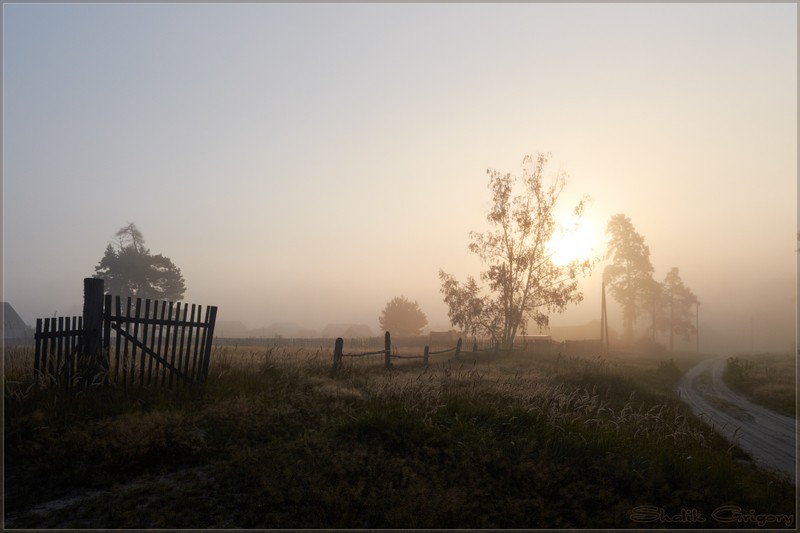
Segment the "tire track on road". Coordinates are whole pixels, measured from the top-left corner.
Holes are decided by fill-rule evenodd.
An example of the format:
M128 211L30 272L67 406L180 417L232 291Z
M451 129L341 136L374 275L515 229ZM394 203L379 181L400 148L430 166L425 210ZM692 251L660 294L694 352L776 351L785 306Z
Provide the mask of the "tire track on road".
M797 446L796 419L775 412L762 406L755 404L728 388L722 379L726 364L726 359L721 357L704 360L688 371L678 383L677 391L682 400L688 404L694 413L752 456L759 466L784 473L796 484L797 462Z

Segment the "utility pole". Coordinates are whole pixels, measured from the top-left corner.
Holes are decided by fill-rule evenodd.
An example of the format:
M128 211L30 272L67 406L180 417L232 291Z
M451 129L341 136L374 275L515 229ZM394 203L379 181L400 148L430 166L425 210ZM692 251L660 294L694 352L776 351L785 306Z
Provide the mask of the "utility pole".
M670 293L670 323L669 340L670 352L674 352L674 331L675 327L674 306L674 292L671 288Z
M696 302L696 352L699 353L699 307L700 303L698 299Z
M603 352L603 354L608 354L609 347L608 332L607 315L606 298L605 287L605 283L603 280L602 285L602 293L601 316L601 349Z

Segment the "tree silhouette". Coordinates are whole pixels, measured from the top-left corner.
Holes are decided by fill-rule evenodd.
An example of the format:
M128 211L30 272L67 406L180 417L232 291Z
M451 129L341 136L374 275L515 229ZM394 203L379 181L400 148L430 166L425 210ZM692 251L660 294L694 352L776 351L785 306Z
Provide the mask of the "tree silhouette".
M144 245L144 239L141 233L132 222L114 234L119 239L116 246L108 245L103 256L95 269L95 277L105 279L105 293L123 296L174 301L182 299L186 289L183 277L179 268L168 258L161 254L153 255Z
M384 331L388 331L397 336L417 336L421 334L421 331L428 323L426 315L421 310L417 302L413 302L402 296L394 298L388 302L379 317L379 322L381 327Z
M659 292L653 281L652 275L654 270L650 261L650 249L644 242L643 236L636 232L630 218L621 213L611 217L605 232L611 236L606 257L612 259L612 263L605 268L603 276L611 294L622 306L623 314L623 333L626 340L630 341L633 337L633 327L637 317L637 307L652 308L654 321Z
M568 304L581 302L584 296L577 289L577 274L591 270L591 261L573 261L566 265L558 265L553 262L554 251L548 245L556 229L556 208L560 195L566 184L566 174L559 171L550 184L545 184L544 171L549 159L549 154L539 154L535 157L527 155L522 161L523 176L514 176L489 169L489 186L492 196L492 202L487 217L491 229L483 233L471 232L469 249L478 256L488 268L481 273L481 279L488 284L488 295L479 296L480 290L472 277L463 287L450 275L440 269L441 291L449 308L449 314L453 324L490 335L506 349L511 348L518 331L524 333L531 319L540 327L548 325L550 313L564 311ZM578 222L584 210L585 200L581 200L573 209Z
M678 268L673 267L667 274L662 285L664 297L667 308L667 315L663 326L669 333L669 347L671 352L674 348L674 338L677 334L687 341L696 331L694 320L694 307L699 301L696 295L688 288L684 284L680 277Z

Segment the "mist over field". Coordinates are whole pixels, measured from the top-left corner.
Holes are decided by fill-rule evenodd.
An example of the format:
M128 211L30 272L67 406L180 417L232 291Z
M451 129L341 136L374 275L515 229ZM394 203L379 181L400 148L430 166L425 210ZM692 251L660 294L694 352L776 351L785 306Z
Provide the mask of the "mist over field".
M605 254L609 217L625 213L649 246L655 279L661 281L673 266L699 300L700 351L722 353L795 351L797 322L797 5L511 4L299 4L9 5L3 7L4 59L3 296L29 325L41 317L81 314L83 277L91 277L118 228L134 221L152 252L167 255L184 273L186 302L216 305L225 327L270 335L281 329L320 335L328 325L366 325L379 336L378 316L388 301L401 294L418 303L433 331L451 329L437 274L441 268L460 279L478 275L483 265L468 249L470 231L484 231L490 200L486 170L519 173L523 155L550 151L553 169L568 173L561 215L583 196L591 197L584 215L584 243L596 257ZM584 300L549 318L551 326L580 326L600 319L602 275L606 260L578 283ZM609 328L622 332L622 309L609 297ZM695 350L694 337L678 348Z

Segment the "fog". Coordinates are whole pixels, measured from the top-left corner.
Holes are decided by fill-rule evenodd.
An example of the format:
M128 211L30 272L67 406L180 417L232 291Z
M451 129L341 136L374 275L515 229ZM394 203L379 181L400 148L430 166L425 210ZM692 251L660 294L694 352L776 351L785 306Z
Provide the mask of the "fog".
M796 4L632 5L467 4L43 5L4 5L3 296L29 325L42 316L80 314L83 278L91 275L116 231L130 221L139 227L151 251L171 257L187 281L186 302L219 306L218 320L256 329L282 322L320 333L328 324L365 324L378 335L378 316L387 301L400 294L418 302L434 331L450 328L437 277L440 267L462 280L481 271L481 264L468 250L469 232L486 230L487 167L518 174L523 155L544 151L570 176L561 207L567 209L584 194L592 197L585 218L598 256L605 252L608 218L623 212L645 238L659 282L673 266L700 300L700 350L719 353L795 350L797 323L797 97ZM551 318L551 325L578 325L599 319L602 261L581 284L585 301ZM621 330L621 312L611 299L609 326ZM680 349L695 349L693 338Z

